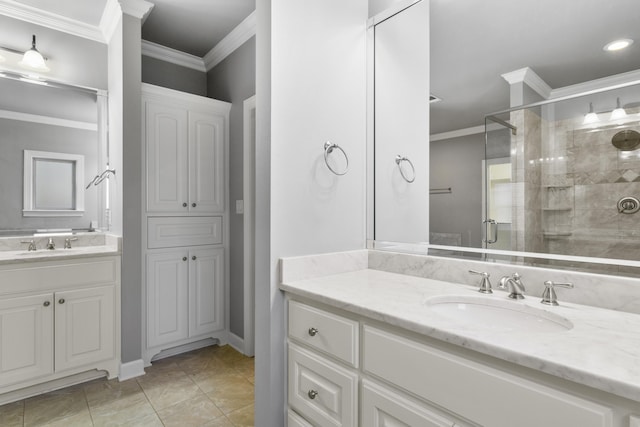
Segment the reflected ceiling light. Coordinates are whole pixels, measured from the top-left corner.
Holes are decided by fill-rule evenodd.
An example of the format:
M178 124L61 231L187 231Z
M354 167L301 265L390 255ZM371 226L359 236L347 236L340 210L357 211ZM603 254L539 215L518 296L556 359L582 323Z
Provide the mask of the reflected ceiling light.
M627 115L626 111L621 107L619 98L617 98L617 107L611 113L610 120L617 120L624 119Z
M36 48L36 37L34 34L32 37L32 48L24 53L23 59L18 64L27 68L39 71L46 72L50 71L45 62L45 59Z
M623 49L629 46L633 43L633 40L629 39L618 39L620 40L615 40L607 44L603 47L603 50L608 51L615 51Z
M599 122L599 119L596 113L594 112L592 103L590 101L589 106L589 111L585 116L583 122L583 124L593 124Z

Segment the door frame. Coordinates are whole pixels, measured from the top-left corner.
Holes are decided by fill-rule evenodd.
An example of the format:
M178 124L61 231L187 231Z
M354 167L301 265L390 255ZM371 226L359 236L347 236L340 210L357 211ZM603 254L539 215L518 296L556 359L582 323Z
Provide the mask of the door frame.
M255 120L256 98L255 95L243 101L243 202L244 206L243 221L244 238L243 245L244 252L243 261L244 328L243 335L244 354L252 357L255 353L255 164L256 124Z

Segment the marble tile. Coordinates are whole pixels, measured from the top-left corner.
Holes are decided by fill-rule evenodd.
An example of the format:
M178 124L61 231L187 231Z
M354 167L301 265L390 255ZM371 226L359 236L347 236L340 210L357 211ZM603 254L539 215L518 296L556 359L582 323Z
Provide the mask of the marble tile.
M44 427L85 427L93 425L92 419L89 411L84 411L68 417L56 420L42 425Z
M185 400L194 398L203 393L196 383L183 372L183 376L177 376L173 377L169 380L163 380L152 382L141 383L144 393L156 411L169 407Z
M228 414L227 416L232 423L236 427L254 427L254 405L252 405L239 409Z
M158 411L158 414L165 427L169 427L198 426L204 425L212 420L216 419L224 415L222 411L204 394Z
M125 423L136 420L156 413L144 393L138 393L107 401L103 401L95 405L89 407L93 420L95 426L105 426L128 425Z
M153 413L146 416L139 418L127 420L120 424L111 424L111 425L120 427L164 427L163 424L156 413Z
M0 406L0 426L13 427L22 427L24 422L24 400Z
M25 427L35 426L39 426L86 412L88 414L88 408L83 389L77 386L55 391L25 400L24 421Z
M218 418L203 425L203 427L234 427L234 424L225 416L223 416Z
M135 379L125 381L121 382L116 379L108 381L104 380L84 386L85 395L89 406L99 406L119 399L123 399L133 397L138 394L142 394L142 389Z
M213 378L208 384L211 388L207 394L219 409L220 408L225 415L237 409L244 407L253 403L254 395L254 385L239 375L227 375Z
M367 268L367 254L366 250L357 250L348 252L333 254L329 253L320 255L295 257L291 257L281 260L280 270L281 274L280 278L281 282L302 280L323 275L328 275L341 273L349 271L354 271Z

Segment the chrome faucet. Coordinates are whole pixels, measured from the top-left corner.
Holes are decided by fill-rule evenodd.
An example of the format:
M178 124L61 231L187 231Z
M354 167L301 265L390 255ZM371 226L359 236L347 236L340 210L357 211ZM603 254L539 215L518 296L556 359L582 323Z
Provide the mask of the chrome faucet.
M508 289L509 293L508 297L512 299L523 299L524 297L523 292L526 290L524 285L521 280L521 276L517 273L514 273L511 277L507 276L502 277L499 282L499 287L502 289Z
M78 240L78 238L65 238L64 243L64 249L71 249L72 247L72 242Z
M28 249L28 251L36 251L36 244L34 239L32 239L28 241L21 241L21 243L29 244Z
M468 269L469 273L478 275L482 276L480 280L478 292L488 294L494 293L492 291L492 287L489 279L490 275L487 273L474 270L469 270Z
M54 250L55 248L55 243L52 237L49 237L46 247L46 249L50 250Z
M541 303L543 304L556 306L559 305L557 301L557 295L554 289L556 287L572 288L575 286L571 283L558 283L551 281L544 281L545 288L543 292Z

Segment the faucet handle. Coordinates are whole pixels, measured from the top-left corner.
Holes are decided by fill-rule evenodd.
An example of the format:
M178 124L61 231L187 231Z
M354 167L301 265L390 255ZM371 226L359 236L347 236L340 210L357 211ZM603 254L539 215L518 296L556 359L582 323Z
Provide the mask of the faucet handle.
M71 249L72 247L71 242L76 241L79 239L77 238L65 238L64 243L64 249Z
M469 273L478 275L482 276L480 281L479 286L478 292L488 294L494 293L492 291L492 287L489 279L490 275L490 274L486 272L482 272L474 270L469 270L468 269Z
M575 286L571 283L558 283L551 281L544 281L545 288L543 292L541 303L543 304L555 306L559 305L557 301L557 295L554 288L557 287L572 288Z
M21 241L21 243L28 244L29 244L28 249L28 251L36 251L37 248L36 247L35 240L33 239L26 241Z

